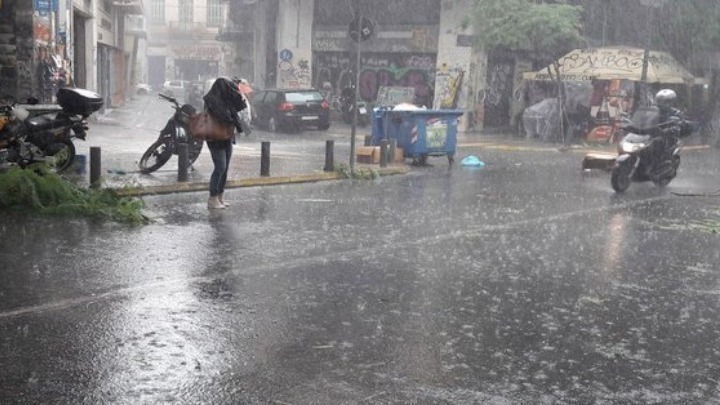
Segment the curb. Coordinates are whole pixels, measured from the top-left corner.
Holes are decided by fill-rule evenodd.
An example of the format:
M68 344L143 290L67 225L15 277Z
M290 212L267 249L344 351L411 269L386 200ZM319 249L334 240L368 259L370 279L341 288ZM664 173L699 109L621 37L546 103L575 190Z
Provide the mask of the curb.
M310 183L315 182L348 179L337 172L320 172L318 173L271 177L262 177L227 181L226 188L256 187L289 184ZM528 145L512 145L493 142L480 142L458 144L457 149L477 147L490 150L513 151L551 151L607 155L614 152L614 148L600 148L596 145L589 145L567 148L559 147ZM206 191L209 183L205 182L195 182L177 183L155 186L110 188L120 196L127 197L136 197L154 195L162 195L186 192ZM410 172L410 168L404 165L381 168L376 168L372 165L358 165L358 168L369 168L377 172L379 176L406 174ZM688 145L681 148L686 151L694 151L711 149L710 145Z
M307 183L325 181L347 179L337 172L321 172L323 173L301 174L289 176L271 177L265 177L235 180L228 180L226 184L226 189L235 188L290 184ZM187 192L208 191L208 182L187 182L156 186L141 187L119 188L113 189L119 196L126 197L136 197L152 195L161 195ZM384 176L406 174L410 172L409 168L401 166L374 169L380 176Z

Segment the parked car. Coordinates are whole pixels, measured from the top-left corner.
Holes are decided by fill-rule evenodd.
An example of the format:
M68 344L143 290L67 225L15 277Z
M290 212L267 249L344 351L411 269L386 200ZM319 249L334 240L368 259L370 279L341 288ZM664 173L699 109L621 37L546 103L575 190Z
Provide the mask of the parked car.
M202 110L204 106L204 102L202 98L206 93L204 87L204 83L200 81L192 81L187 83L184 94L184 102L193 106L198 110Z
M271 89L255 92L252 97L251 101L253 120L253 124L266 128L271 131L288 130L299 130L308 126L316 127L321 130L327 130L330 125L330 105L318 89Z
M187 89L191 82L186 80L170 80L165 82L164 83L161 92L166 95L172 97L176 97L183 96L186 92Z

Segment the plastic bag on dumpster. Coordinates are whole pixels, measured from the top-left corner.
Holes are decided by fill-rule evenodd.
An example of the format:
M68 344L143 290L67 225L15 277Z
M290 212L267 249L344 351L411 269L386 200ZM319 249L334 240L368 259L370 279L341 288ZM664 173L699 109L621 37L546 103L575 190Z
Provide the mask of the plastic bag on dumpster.
M413 111L424 110L427 108L423 108L413 104L407 103L402 103L393 107L394 112L395 111Z
M556 140L561 138L560 129L559 102L557 98L549 98L525 109L522 116L523 127L526 133L526 137L530 139L539 139L543 141L549 141Z

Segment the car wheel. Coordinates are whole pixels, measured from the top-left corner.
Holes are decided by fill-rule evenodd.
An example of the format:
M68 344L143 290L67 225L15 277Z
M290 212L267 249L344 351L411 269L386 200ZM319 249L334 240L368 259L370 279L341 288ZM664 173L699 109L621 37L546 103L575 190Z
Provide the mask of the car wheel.
M329 129L330 125L330 123L328 122L324 123L320 123L322 124L318 125L318 129L324 131Z

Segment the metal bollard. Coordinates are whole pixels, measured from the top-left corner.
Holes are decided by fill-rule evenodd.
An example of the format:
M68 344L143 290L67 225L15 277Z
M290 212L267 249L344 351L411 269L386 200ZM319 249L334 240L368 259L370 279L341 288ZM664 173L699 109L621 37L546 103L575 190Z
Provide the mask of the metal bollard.
M270 175L270 141L263 141L261 144L261 164L260 175L266 177Z
M396 163L395 159L397 144L397 140L395 139L390 139L389 150L389 154L388 161L392 163Z
M100 147L90 147L90 186L93 188L98 188L100 185L100 180L102 171L101 168L101 151Z
M177 144L178 160L178 173L177 182L188 182L188 169L189 165L188 150L188 144L184 142L180 142Z
M388 156L389 142L387 139L383 139L380 143L380 167L387 167L388 161Z
M326 140L325 162L324 171L329 172L334 170L334 140Z

